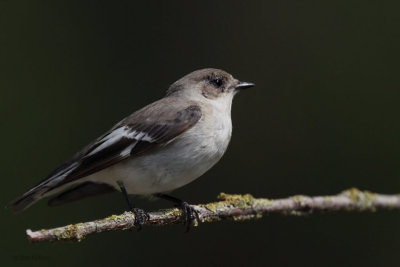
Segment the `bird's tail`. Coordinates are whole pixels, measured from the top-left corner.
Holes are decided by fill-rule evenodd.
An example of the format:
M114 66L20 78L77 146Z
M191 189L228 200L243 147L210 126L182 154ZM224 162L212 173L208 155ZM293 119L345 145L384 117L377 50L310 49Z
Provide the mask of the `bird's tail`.
M96 183L88 181L86 182L80 183L76 186L71 188L52 198L48 202L48 206L55 206L89 197L99 195L116 191L116 189L108 184L100 183ZM38 185L7 205L7 207L11 207L17 213L22 211L30 206L39 200L45 197L55 194L60 191L63 191L68 185L56 188L57 189L50 190L44 185Z
M44 194L43 190L40 186L36 186L19 197L7 205L7 208L12 208L16 213L20 212L24 210L45 196L42 195Z
M76 167L77 163L73 161L65 163L48 175L45 179L40 182L35 186L26 192L21 196L10 203L6 206L12 208L16 212L20 212L27 208L39 200L51 194L56 193L56 191L62 189L62 187L58 185L63 181L63 177L67 175Z

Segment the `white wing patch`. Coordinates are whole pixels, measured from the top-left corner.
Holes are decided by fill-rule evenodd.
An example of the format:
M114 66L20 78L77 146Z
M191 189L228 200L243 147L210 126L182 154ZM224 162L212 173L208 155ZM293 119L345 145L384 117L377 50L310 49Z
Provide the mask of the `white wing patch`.
M138 141L141 141L154 142L154 139L149 136L148 133L134 130L128 126L124 126L116 129L97 142L101 144L88 154L85 156L87 157L91 156L106 148L111 146L116 143L123 138L127 138L136 140L134 142L121 152L121 155L124 155L129 151L136 145Z

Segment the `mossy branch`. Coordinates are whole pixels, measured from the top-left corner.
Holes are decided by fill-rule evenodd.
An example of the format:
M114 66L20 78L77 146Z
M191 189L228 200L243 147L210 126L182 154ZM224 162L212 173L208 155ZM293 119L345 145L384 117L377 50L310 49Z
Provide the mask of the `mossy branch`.
M349 189L337 195L312 197L300 195L294 196L288 198L271 200L263 198L255 198L249 194L243 195L232 195L221 193L218 197L219 201L206 204L192 205L198 212L200 223L212 222L230 219L237 221L260 218L265 214L279 213L287 215L303 215L310 214L317 211L374 211L378 209L391 209L400 210L400 195L386 195L373 193L356 189ZM135 214L129 212L125 212L120 215L115 215L102 219L90 222L81 223L50 229L45 229L33 232L29 228L26 232L28 238L32 243L43 242L68 241L80 241L90 234L106 231L134 229ZM173 209L162 210L149 213L149 218L144 225L161 225L184 224L181 210L175 208ZM194 226L199 225L196 221Z

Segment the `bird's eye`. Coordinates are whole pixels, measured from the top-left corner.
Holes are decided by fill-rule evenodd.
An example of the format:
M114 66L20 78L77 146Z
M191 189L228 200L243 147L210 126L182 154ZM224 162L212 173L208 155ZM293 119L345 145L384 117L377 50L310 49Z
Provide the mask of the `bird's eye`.
M209 79L209 82L213 85L218 88L222 86L223 84L223 80L221 78L217 77L213 77Z

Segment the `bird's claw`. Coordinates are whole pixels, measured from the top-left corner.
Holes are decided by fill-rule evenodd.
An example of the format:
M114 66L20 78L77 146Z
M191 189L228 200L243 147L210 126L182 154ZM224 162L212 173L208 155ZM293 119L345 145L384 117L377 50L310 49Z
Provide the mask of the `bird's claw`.
M136 208L131 208L131 210L134 214L135 215L135 219L134 223L137 228L137 231L140 231L147 220L150 218L149 214L142 209Z
M186 202L184 201L183 201L178 205L177 205L181 210L182 208L184 223L186 226L186 231L187 233L190 229L190 227L195 221L200 222L198 211Z

